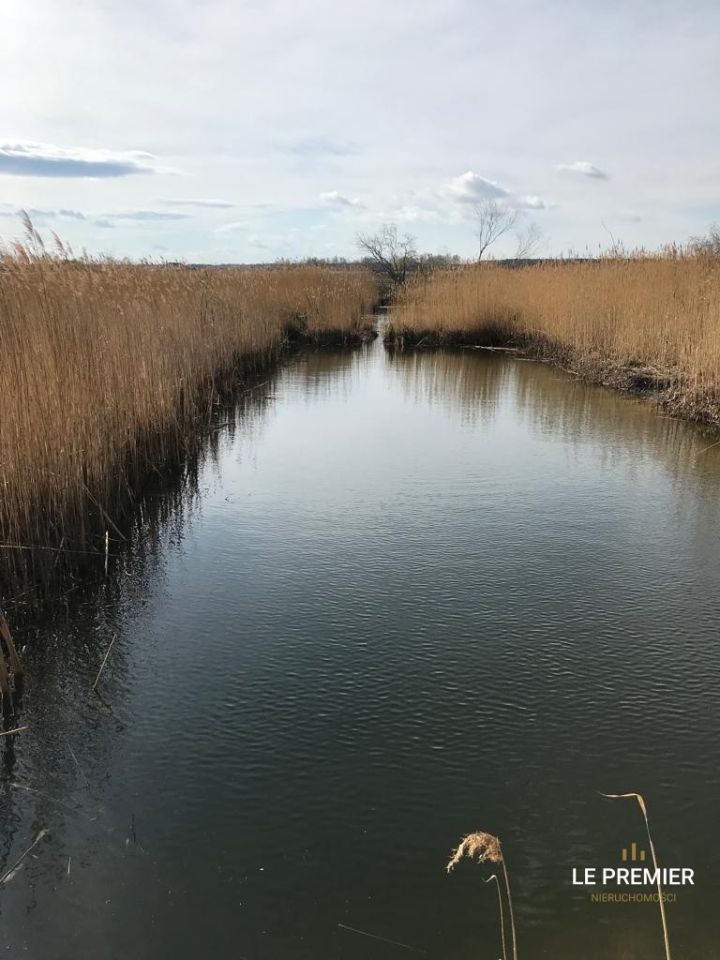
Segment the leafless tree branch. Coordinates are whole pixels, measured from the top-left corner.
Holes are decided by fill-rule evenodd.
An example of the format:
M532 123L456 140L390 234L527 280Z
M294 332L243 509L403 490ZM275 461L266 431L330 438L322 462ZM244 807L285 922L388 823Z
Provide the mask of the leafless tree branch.
M418 259L414 238L408 234L400 236L395 225L384 224L376 234L358 234L356 240L358 246L370 259L376 272L394 284L404 284L409 272Z
M696 256L716 258L720 258L720 225L714 224L709 228L707 236L695 236L691 237L689 245L690 252Z
M488 248L516 225L519 216L518 211L494 199L486 199L476 204L473 209L478 245L478 261L482 260Z
M521 260L530 258L536 253L543 242L544 238L541 230L537 223L531 222L524 231L517 231L516 236L517 244L515 254L515 259Z

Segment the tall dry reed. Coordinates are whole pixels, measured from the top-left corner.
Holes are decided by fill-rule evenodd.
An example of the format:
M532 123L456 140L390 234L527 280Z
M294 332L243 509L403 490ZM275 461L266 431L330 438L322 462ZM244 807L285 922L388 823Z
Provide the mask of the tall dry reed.
M595 261L543 263L518 269L488 264L443 271L409 284L399 296L393 310L388 339L397 343L513 343L568 364L596 379L627 386L657 386L681 414L720 422L720 259L673 253L656 257L603 258Z
M651 834L646 804L643 796L639 793L632 792L621 794L601 794L607 799L634 799L637 803L643 816L654 870L657 874L657 884L658 898L665 955L665 960L672 960L671 956L668 926L663 897L663 891L660 879L660 871L655 846Z
M137 495L147 475L158 472L190 446L217 392L252 369L268 363L277 353L289 331L316 340L357 337L362 331L376 291L368 273L306 265L265 268L202 268L128 263L106 259L72 259L62 249L50 256L29 224L29 241L0 256L0 573L25 579L38 578L57 567L57 554L103 551L106 534L113 542L121 536L117 514Z
M484 882L487 883L494 882L498 899L499 917L499 922L501 934L501 943L503 960L507 960L507 952L505 932L505 925L502 890L500 884L497 874L491 874Z
M517 960L517 942L513 907L507 865L499 838L483 831L476 831L464 837L452 853L446 868L447 872L451 872L460 862L465 857L480 863L488 862L501 865L509 911L509 915L512 943L513 960ZM504 918L501 897L500 901L500 918L503 953L505 958L505 941Z

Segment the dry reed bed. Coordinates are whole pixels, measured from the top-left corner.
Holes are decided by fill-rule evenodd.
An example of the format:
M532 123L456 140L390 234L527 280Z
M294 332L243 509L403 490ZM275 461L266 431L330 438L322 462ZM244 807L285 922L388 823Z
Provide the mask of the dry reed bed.
M602 259L590 262L547 263L515 269L487 263L443 272L410 284L397 298L386 340L398 347L425 344L461 344L514 345L531 355L554 360L591 379L626 389L651 390L678 415L720 424L720 263L717 259L670 255L654 258Z
M272 362L291 332L295 338L357 340L367 332L366 315L376 296L369 274L310 266L204 269L49 256L39 247L17 247L0 262L0 578L43 580L57 565L58 553L102 551L107 530L112 541L120 536L119 519L150 473L157 473L191 447L215 397L251 371Z

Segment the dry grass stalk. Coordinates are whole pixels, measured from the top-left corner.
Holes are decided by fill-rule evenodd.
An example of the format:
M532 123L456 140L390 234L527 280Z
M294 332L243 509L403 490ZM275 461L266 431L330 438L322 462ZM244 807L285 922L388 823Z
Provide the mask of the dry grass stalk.
M340 922L337 923L338 928L350 932L363 936L376 941L399 947L414 953L427 956L427 952L402 942L390 939L380 935L367 932Z
M48 833L47 829L43 828L39 832L32 843L14 863L0 878L0 886L10 881L22 864L25 859L37 845Z
M112 638L112 639L107 649L102 662L92 686L92 692L95 691L101 675L108 660L111 651L117 637L116 633Z
M646 804L642 794L632 792L618 795L602 794L605 798L614 799L635 799L640 807L644 820L654 869L657 873L657 887L666 960L672 960L670 950L668 926L663 898L663 893L660 878L660 873L655 849L650 830Z
M0 732L0 737L4 737L14 735L27 730L29 726L25 725L26 726L22 726L2 732Z
M494 881L496 888L498 898L499 916L503 960L507 960L507 955L505 931L504 911L502 897L502 892L498 878L496 874L493 874L484 881L487 883Z
M513 908L507 867L499 838L483 831L477 831L464 837L458 846L453 852L446 868L449 873L465 856L479 863L488 862L500 864L502 868L508 905L513 951L513 960L517 960L517 943ZM503 949L505 949L504 918L501 905L501 918Z

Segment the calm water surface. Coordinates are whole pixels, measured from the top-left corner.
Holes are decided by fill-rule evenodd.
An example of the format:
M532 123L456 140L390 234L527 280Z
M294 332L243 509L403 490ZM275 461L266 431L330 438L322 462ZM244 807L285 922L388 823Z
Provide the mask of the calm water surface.
M698 883L667 907L675 960L709 960L720 940L716 893L720 881L717 818L720 801L720 637L720 448L696 429L656 414L649 405L581 384L549 367L469 350L390 358L379 343L357 352L308 354L285 366L233 426L217 431L199 472L199 491L134 548L135 559L116 582L26 637L29 678L22 719L31 729L3 752L0 860L6 870L44 827L51 832L0 892L0 948L8 957L284 960L355 960L419 955L456 960L500 957L494 888L481 883L490 871L468 864L447 877L443 865L460 835L479 827L502 836L513 882L520 957L660 960L662 949L657 906L597 904L570 882L572 867L618 865L621 848L645 839L638 809L627 801L604 801L598 793L638 790L646 795L661 861L695 868ZM102 700L88 692L112 636L117 639L99 686Z

